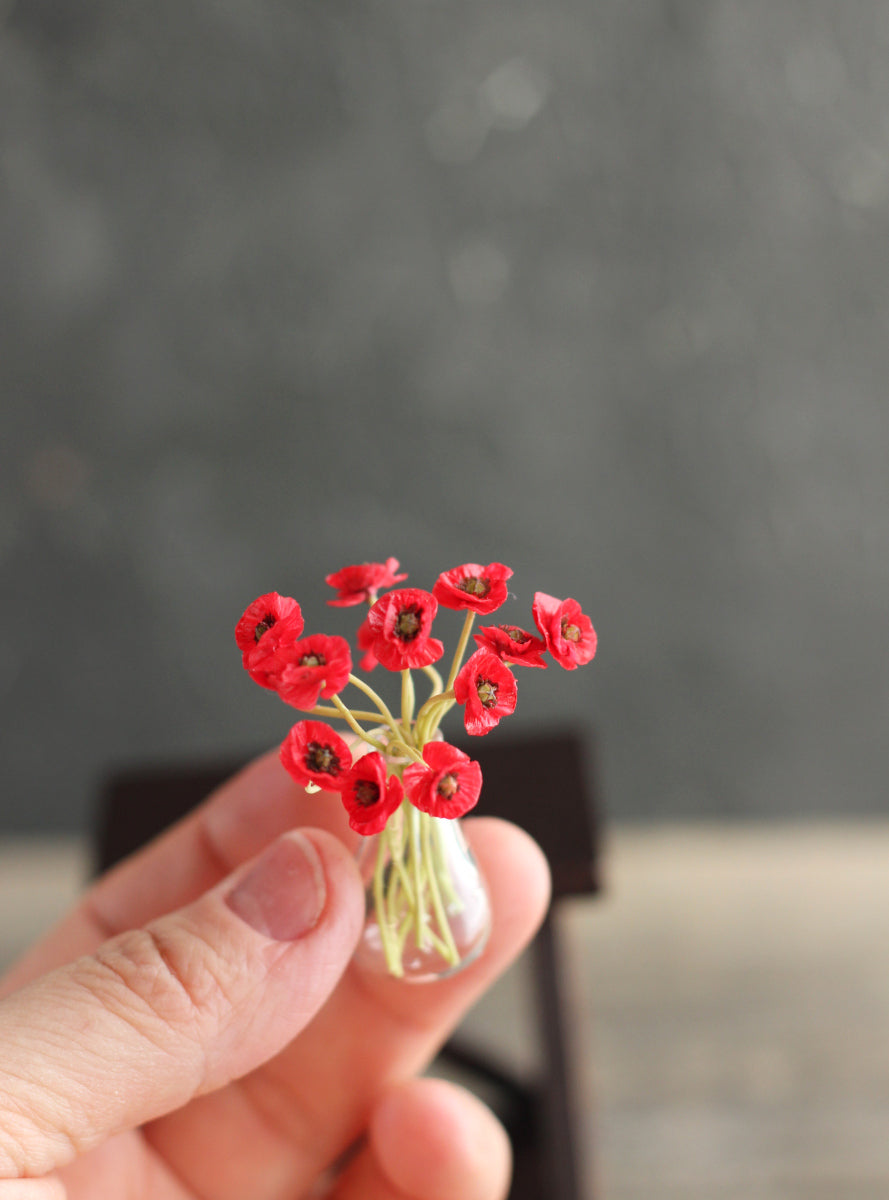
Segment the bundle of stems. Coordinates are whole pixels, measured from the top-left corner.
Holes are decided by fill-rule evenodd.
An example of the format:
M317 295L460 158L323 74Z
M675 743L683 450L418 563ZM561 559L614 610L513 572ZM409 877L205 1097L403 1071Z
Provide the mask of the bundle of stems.
M387 966L392 975L403 976L405 953L410 943L420 952L436 951L450 968L458 966L461 960L450 922L463 908L448 863L444 819L419 810L405 797L378 837L371 889L374 913ZM467 611L446 684L432 665L420 668L432 683L430 695L415 714L416 696L412 671L408 668L401 670L401 711L398 719L374 689L360 677L351 673L348 680L375 705L376 711L349 709L336 694L332 699L332 706L318 705L311 710L313 716L343 720L359 741L385 757L389 773L400 776L408 762L423 762L422 747L439 736L440 722L456 702L453 687L468 645L475 614ZM373 722L373 729L361 724Z

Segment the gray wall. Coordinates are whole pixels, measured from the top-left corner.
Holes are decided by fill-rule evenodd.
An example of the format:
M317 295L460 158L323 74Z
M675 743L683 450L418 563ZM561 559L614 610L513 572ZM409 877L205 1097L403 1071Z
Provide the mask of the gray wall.
M110 763L241 752L280 739L292 715L242 675L231 629L246 601L272 587L298 596L313 628L349 629L348 616L326 608L323 575L347 562L396 554L420 587L459 561L500 558L516 568L513 620L524 620L535 588L580 598L600 629L601 655L585 672L526 672L514 727L567 718L596 724L609 810L624 815L843 813L884 809L887 716L889 251L889 5L808 0L310 0L0 1L0 787L6 828L85 827L98 779Z

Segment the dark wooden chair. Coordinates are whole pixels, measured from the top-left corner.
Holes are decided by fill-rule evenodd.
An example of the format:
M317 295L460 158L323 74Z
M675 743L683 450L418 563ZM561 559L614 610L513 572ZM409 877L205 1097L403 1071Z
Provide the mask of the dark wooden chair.
M558 931L558 905L563 898L596 894L600 886L598 826L592 786L593 762L591 740L577 732L558 731L472 742L471 753L481 764L485 781L478 813L505 817L526 829L541 845L550 863L553 881L553 906L530 949L535 1004L544 1068L539 1079L530 1084L515 1077L506 1066L457 1035L442 1050L442 1060L479 1079L495 1097L494 1105L511 1138L516 1160L510 1200L582 1200L577 1110L568 1025L563 994ZM102 792L97 865L102 869L123 858L191 809L242 764L228 762L193 766L155 767L121 770L110 776Z

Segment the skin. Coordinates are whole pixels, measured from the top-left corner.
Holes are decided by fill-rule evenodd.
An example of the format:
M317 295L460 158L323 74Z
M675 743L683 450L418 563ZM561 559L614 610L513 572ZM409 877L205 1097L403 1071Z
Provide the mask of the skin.
M363 922L363 891L352 857L355 841L338 797L304 794L272 754L259 758L175 828L97 882L72 913L11 971L0 986L0 1200L79 1200L109 1196L122 1200L287 1200L320 1196L351 1200L502 1200L508 1188L510 1161L507 1138L493 1115L472 1095L443 1081L416 1078L467 1009L528 943L544 914L549 895L548 871L540 849L515 826L489 819L466 820L466 832L489 886L494 917L492 937L481 958L449 980L414 986L361 970L349 962ZM287 853L299 828L323 877L323 902L317 921L304 937L281 940L249 926L226 901L262 855Z

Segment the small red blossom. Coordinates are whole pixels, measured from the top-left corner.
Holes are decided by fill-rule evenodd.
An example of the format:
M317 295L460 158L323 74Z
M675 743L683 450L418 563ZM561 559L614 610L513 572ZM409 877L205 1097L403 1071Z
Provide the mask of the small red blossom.
M280 670L279 650L284 645L299 638L304 626L300 605L293 599L273 592L259 597L248 606L236 625L235 638L242 655L243 665L255 682L267 688L275 688Z
M485 615L492 613L504 603L507 597L507 580L514 574L511 569L500 563L491 563L486 566L473 563L467 563L441 574L433 587L433 594L442 606L451 609L466 609Z
M389 588L409 577L405 573L397 574L399 563L396 558L388 558L385 563L368 562L346 567L325 577L325 582L338 590L338 596L326 602L332 606L352 606L366 601L372 604L377 598L377 593L380 588Z
M578 602L570 598L563 601L541 592L536 592L533 604L533 616L538 629L545 638L548 650L564 668L571 670L592 660L596 653L597 637L590 618L583 613Z
M396 776L387 777L385 760L380 753L374 751L365 755L356 762L344 779L341 794L343 802L349 814L349 825L354 831L366 836L381 832L385 826L390 815L397 810L402 801L404 792L401 780Z
M366 617L358 629L356 637L358 648L365 652L359 663L362 670L370 672L377 666L379 661L373 651L375 636Z
M348 643L343 637L315 634L286 646L286 660L277 682L277 690L282 699L296 708L310 710L318 703L319 697L330 698L345 687L352 669L351 651Z
M484 649L479 649L469 658L456 677L454 683L454 694L458 703L464 706L464 722L467 733L473 736L485 735L498 724L502 717L510 714L515 710L517 694L516 681L510 669L494 654Z
M545 641L514 625L501 624L497 626L482 627L473 635L477 646L495 654L503 661L532 667L547 668L547 663L541 658L546 649Z
M438 606L434 596L428 592L414 588L391 591L378 600L368 612L367 625L374 638L369 648L381 664L391 671L430 665L438 660L445 651L442 642L429 636L432 622L437 612Z
M324 789L337 792L341 790L344 780L352 765L351 753L346 742L323 722L308 720L298 723L291 729L281 747L280 756L284 767L293 778L301 784L312 783Z
M444 742L433 741L426 744L423 749L424 763L412 763L404 769L404 786L410 800L418 809L437 817L456 818L463 815L477 804L482 784L481 766L458 749Z

